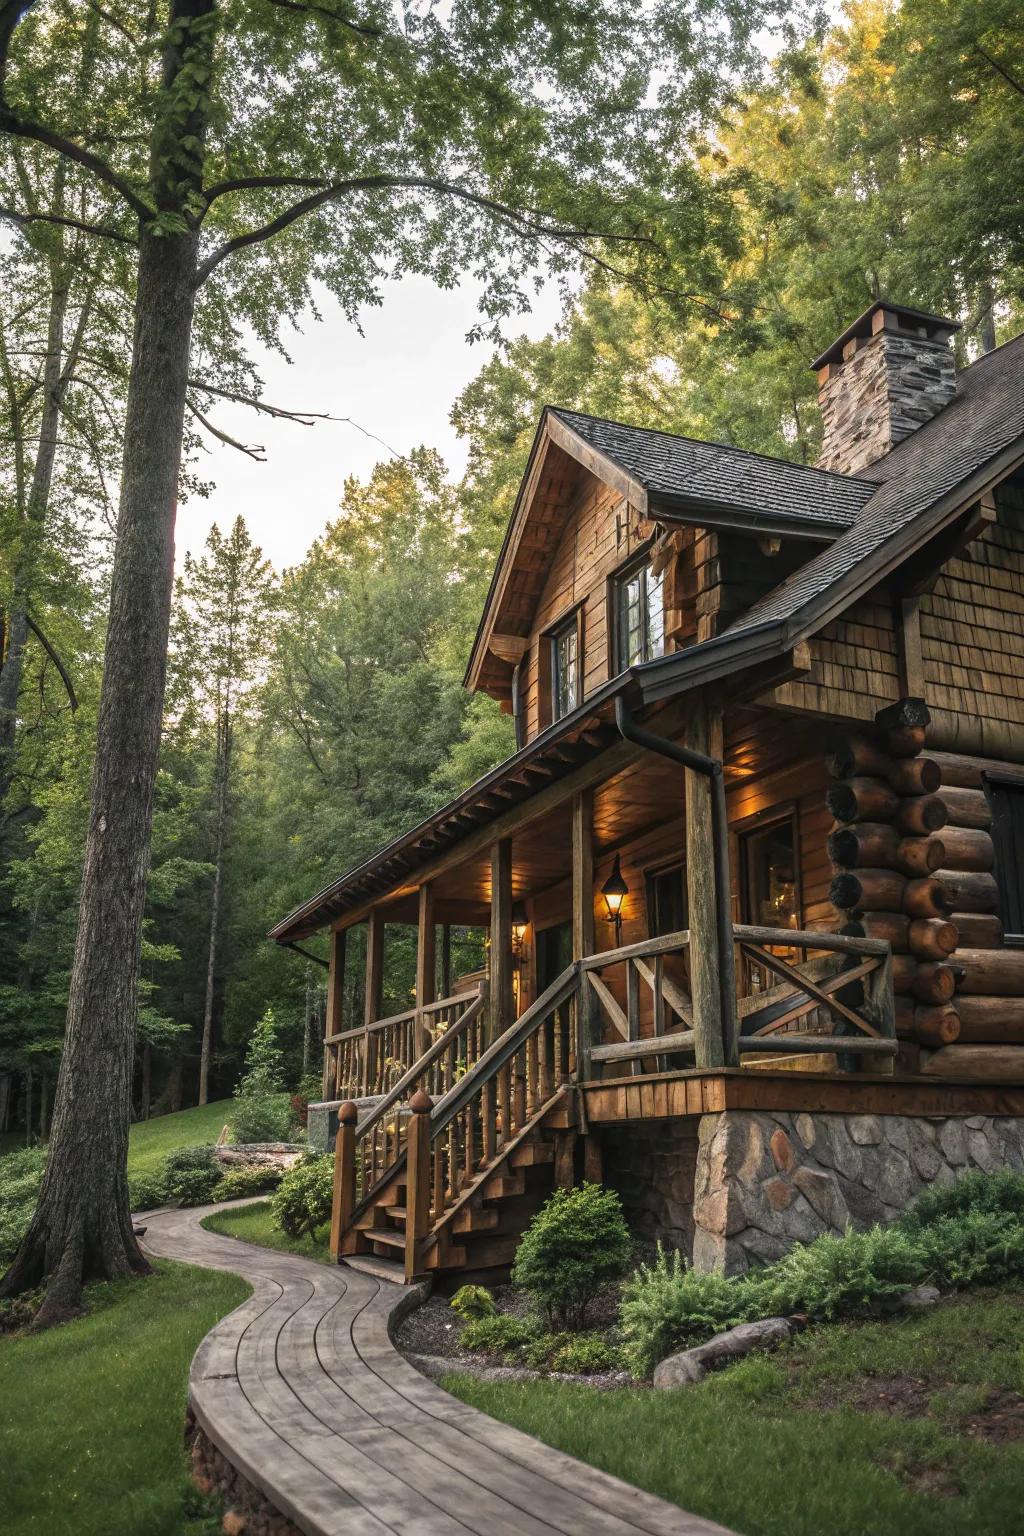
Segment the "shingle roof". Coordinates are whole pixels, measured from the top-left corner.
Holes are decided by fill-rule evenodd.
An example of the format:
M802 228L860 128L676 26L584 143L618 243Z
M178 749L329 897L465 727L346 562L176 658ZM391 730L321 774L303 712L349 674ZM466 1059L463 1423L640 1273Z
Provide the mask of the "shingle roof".
M1024 435L1024 334L981 358L958 375L958 393L948 406L870 467L870 474L879 482L850 529L751 608L726 631L732 633L778 619L793 621L865 560L908 531L915 520Z
M876 490L873 478L847 476L757 454L728 445L701 441L597 418L565 409L548 407L571 430L642 485L661 510L675 502L692 510L731 508L756 520L759 515L802 522L827 534L847 530Z

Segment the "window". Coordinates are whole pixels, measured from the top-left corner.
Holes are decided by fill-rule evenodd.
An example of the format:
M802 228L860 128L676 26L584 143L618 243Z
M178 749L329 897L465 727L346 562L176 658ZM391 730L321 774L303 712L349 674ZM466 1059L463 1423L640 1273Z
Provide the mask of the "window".
M688 926L688 907L684 866L680 865L647 874L646 885L648 924L648 937L653 938L680 932Z
M799 883L797 822L794 810L769 819L763 818L741 834L739 839L742 921L757 927L781 929L800 927L801 900ZM748 959L745 963L745 990L748 995L763 991L776 983L779 978L763 966ZM800 952L784 945L770 945L771 952L794 962L801 958Z
M1000 916L1006 938L1024 945L1024 779L995 777L985 774L985 786L992 812L992 836L995 853L995 872Z
M654 575L646 559L617 577L615 584L616 604L616 639L618 669L650 661L664 653L663 574Z
M570 621L551 635L552 681L551 685L552 721L557 720L570 713L580 703L579 670L579 631L578 618L574 615Z

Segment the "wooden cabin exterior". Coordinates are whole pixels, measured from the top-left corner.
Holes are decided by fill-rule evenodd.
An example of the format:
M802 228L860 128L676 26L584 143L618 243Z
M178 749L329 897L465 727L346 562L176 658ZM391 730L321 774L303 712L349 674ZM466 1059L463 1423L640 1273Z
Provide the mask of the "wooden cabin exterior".
M747 1165L762 1156L756 1196L795 1173L763 1118L796 1116L805 1158L815 1162L815 1116L832 1137L867 1115L894 1132L892 1165L934 1170L904 1149L949 1117L983 1117L988 1162L1024 1157L1024 338L955 374L948 321L876 303L817 362L826 433L821 467L811 468L548 408L543 414L465 677L515 716L518 751L454 801L304 904L271 932L283 944L329 928L331 951L323 1108L337 1132L334 1252L396 1260L405 1276L507 1265L523 1225L551 1184L602 1176L650 1214L643 1169L667 1162L653 1207L685 1209L676 1222L696 1261L738 1268L801 1234L797 1211L824 1224L869 1214L878 1167L854 1188L835 1165L808 1167L780 1210L778 1235L764 1216L743 1248L730 1215L754 1175L729 1171L715 1139L740 1124ZM417 925L416 1002L404 1014L381 1019L381 978L388 925ZM441 961L452 928L476 925L488 933L486 970L457 984ZM342 1021L348 933L366 925L363 1020Z

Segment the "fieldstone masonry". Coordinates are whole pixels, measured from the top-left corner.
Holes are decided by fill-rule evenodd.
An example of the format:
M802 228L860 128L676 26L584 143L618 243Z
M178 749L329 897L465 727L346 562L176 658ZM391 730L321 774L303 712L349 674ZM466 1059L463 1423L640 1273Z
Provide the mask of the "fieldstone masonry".
M849 474L871 465L950 402L957 392L954 357L945 339L919 337L885 329L862 342L846 361L830 364L819 391L823 428L822 450L817 467Z
M979 1116L956 1118L729 1111L700 1118L693 1194L693 1264L698 1270L736 1273L779 1257L797 1242L808 1242L821 1234L895 1220L933 1182L950 1182L969 1169L1024 1168L1024 1118Z
M660 1241L689 1255L694 1242L693 1190L698 1151L697 1125L692 1119L603 1128L602 1141L605 1181L619 1192L629 1224L639 1237Z

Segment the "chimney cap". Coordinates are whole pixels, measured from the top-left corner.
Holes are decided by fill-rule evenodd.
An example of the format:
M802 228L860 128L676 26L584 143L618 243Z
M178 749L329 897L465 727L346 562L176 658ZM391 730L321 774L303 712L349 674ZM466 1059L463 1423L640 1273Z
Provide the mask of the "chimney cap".
M866 339L883 330L898 334L922 337L939 342L946 342L961 327L961 323L932 313L892 303L886 300L876 300L809 366L816 371L829 364L843 361L844 350L850 341L862 338Z

